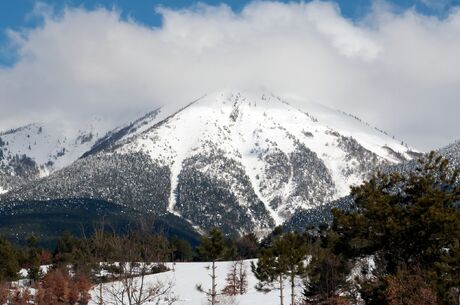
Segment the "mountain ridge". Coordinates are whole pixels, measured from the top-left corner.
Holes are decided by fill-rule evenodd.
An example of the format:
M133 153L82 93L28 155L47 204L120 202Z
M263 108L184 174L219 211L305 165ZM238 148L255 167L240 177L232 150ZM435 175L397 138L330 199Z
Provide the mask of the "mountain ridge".
M23 188L0 196L0 202L73 198L84 197L111 201L123 205L159 212L169 212L182 217L201 229L211 226L224 227L227 232L266 231L290 218L296 211L322 205L346 195L350 185L359 183L381 165L398 163L412 159L417 152L353 117L339 111L316 105L302 111L281 98L266 92L243 92L223 91L204 96L178 110L158 109L94 141L101 147L94 144L79 160L43 179L29 183Z

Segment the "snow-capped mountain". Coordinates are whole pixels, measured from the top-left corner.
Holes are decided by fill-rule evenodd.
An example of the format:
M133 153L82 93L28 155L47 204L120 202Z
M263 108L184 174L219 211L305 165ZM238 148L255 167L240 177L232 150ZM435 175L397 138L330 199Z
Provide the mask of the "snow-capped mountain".
M71 164L94 145L96 141L105 133L102 122L98 120L94 120L93 124L90 124L84 128L75 130L65 128L56 124L35 123L15 129L0 133L0 193L5 192L10 189L39 178L47 176L52 173Z
M83 156L94 153L123 137L127 138L131 134L142 131L152 120L156 123L155 119L159 113L167 115L167 110L157 109L130 123L114 128L109 121L99 118L92 119L90 123L76 128L57 123L50 124L44 123L35 123L0 133L0 194L21 186L29 182L49 175L68 166ZM159 119L164 118L159 114Z
M13 191L2 196L1 201L67 198L98 198L159 213L169 211L186 219L202 230L217 225L229 232L236 232L269 229L291 217L296 210L319 206L348 194L349 186L359 183L380 166L397 163L411 159L416 153L393 138L348 114L315 104L304 104L303 111L291 106L289 102L270 93L239 93L227 91L206 95L176 112L165 109L154 111L126 127L117 129L94 141L82 158L46 178L30 183L18 191Z

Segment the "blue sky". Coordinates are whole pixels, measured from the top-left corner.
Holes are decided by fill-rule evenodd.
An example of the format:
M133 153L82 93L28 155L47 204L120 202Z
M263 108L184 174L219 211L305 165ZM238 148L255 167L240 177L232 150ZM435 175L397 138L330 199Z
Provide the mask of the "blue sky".
M154 8L159 5L175 9L186 8L193 5L198 1L182 0L170 0L164 1L142 0L101 0L97 1L91 0L43 0L38 2L50 5L57 13L66 6L71 7L82 7L88 10L103 7L110 9L115 7L121 11L121 15L125 18L130 17L139 23L149 26L157 26L161 25L161 16L155 13ZM28 0L5 0L0 2L0 66L12 66L16 61L15 50L10 47L7 32L8 28L15 31L25 29L35 28L41 24L41 20L32 16L31 13L38 1ZM448 13L451 8L460 4L460 0L390 0L386 3L391 3L395 11L404 11L410 8L414 8L421 14L443 18ZM376 0L332 0L339 5L343 17L356 21L367 14ZM229 6L235 11L239 11L243 7L250 1L244 0L221 1L217 0L204 0L200 2L212 5L218 5L224 3Z

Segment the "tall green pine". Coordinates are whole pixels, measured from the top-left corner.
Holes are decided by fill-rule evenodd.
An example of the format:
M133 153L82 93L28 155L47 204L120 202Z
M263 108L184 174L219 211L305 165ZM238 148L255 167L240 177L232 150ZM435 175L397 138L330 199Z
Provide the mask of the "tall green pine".
M267 292L273 288L273 284L276 283L277 288L280 292L280 305L284 305L284 281L289 280L291 291L291 304L295 304L295 282L297 278L305 273L305 265L307 257L307 253L308 249L304 240L297 233L287 233L283 235L278 235L272 239L271 244L267 247L262 249L257 264L252 263L252 270L259 282L256 287L258 290Z
M207 291L205 291L201 284L197 285L197 289L201 292L205 293L208 297L210 305L217 305L217 295L216 268L217 270L216 262L224 258L226 250L225 242L224 237L221 231L215 228L209 232L208 236L202 237L200 246L196 249L201 258L208 261L211 261L211 275L210 273L211 281L211 288Z

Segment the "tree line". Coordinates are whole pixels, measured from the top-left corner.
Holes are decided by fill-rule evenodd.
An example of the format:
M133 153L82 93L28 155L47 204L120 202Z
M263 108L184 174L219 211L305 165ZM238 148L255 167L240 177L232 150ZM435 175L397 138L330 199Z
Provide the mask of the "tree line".
M103 281L118 280L122 285L112 286L111 296L120 304L143 304L142 300L155 298L171 305L176 300L169 283L163 283L140 295L136 285L143 285L144 275L165 270L164 261L208 261L209 283L196 283L196 288L205 295L211 305L219 304L220 296L244 294L247 289L247 273L243 258L259 258L250 267L258 281L256 288L262 292L278 290L280 305L285 305L285 296L289 295L290 305L460 305L460 170L451 166L447 160L432 153L418 164L417 170L407 173L380 173L360 186L353 187L351 193L357 208L351 211L333 210L334 219L332 225L306 229L302 232L285 232L279 227L260 241L252 234L234 238L225 237L219 229L213 229L202 237L200 245L194 250L185 240L173 239L167 240L164 236L141 231L120 235L98 230L89 238L79 238L66 234L59 240L53 253L37 248L34 238L29 239L26 247L18 248L0 238L0 279L14 280L20 267L29 268L29 278L38 280L38 290L46 287L44 280L48 275L40 275L39 265L50 264L63 275L53 275L67 279L66 297L75 302L62 304L86 304L85 289L74 291L76 286L86 288L84 277L101 288L99 304L104 305ZM233 260L226 278L225 288L219 291L216 282L217 261ZM72 266L72 278L64 266ZM102 276L100 269L111 271Z
M78 237L66 232L57 240L55 248L51 250L39 247L39 240L33 234L27 239L26 246L20 246L13 244L0 236L0 304L18 305L22 304L57 305L87 304L89 300L89 290L92 286L97 292L96 300L98 304L143 304L153 299L172 304L175 300L172 290L172 283L157 283L153 285L147 285L144 280L147 275L169 270L165 262L178 262L209 261L209 252L204 251L207 240L204 236L199 247L193 248L188 241L177 237L167 239L164 235L155 233L145 228L145 221L141 229L122 234L107 231L103 225L90 236ZM218 231L222 239L222 260L239 260L256 257L259 246L257 238L252 234L236 237L225 237ZM232 277L233 284L237 286L238 279L248 274L240 265L237 270L239 274ZM14 289L14 282L19 280L24 276L27 282L21 280L28 289ZM247 291L245 287L227 288L226 295L233 295L233 289L238 289L238 293ZM27 270L27 274L19 273L20 269ZM31 294L29 288L38 291Z

